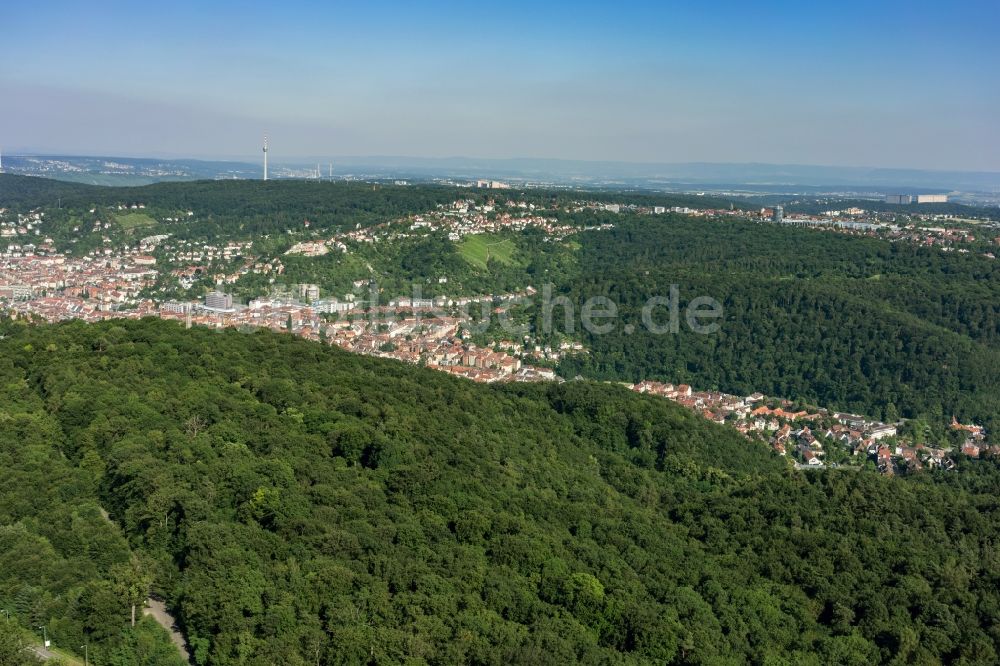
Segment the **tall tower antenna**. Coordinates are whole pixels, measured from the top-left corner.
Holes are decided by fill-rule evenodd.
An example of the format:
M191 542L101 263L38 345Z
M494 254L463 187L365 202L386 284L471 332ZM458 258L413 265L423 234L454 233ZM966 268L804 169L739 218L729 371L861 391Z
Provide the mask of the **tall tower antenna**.
M265 132L263 145L264 165L263 180L266 181L268 180L268 138Z
M332 181L332 163L331 163L327 166L329 166L329 177Z
M2 161L2 149L0 149L0 172L4 171L3 170Z

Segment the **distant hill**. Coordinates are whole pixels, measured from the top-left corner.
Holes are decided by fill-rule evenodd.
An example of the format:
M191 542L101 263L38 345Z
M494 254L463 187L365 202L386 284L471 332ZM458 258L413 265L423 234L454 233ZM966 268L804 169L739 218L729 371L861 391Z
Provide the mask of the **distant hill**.
M644 163L523 158L511 159L490 159L459 157L429 158L394 156L322 156L293 158L271 164L271 178L315 179L318 163L320 179L332 178L410 178L420 180L449 179L464 181L488 178L561 186L637 188L664 191L689 191L703 189L715 192L737 192L767 194L865 193L877 196L886 193L957 193L995 199L1000 196L1000 173L751 163ZM9 172L103 185L138 185L161 181L211 179L257 179L262 177L262 165L258 162L44 155L34 156L4 155L4 166Z
M836 188L857 191L876 191L886 188L903 191L913 188L931 192L960 190L1000 192L1000 172L932 171L928 170L751 163L713 163L699 162L677 163L646 163L544 159L423 158L386 156L382 157L344 157L337 160L339 166L356 169L408 171L412 173L470 177L505 177L536 180L550 180L561 183L607 183L616 179L625 184L661 185L670 187L708 185L714 188L729 186L797 191L801 188Z
M9 173L38 176L93 185L122 186L144 185L156 182L213 179L260 178L261 166L238 162L194 160L85 156L33 155L3 155L4 169Z

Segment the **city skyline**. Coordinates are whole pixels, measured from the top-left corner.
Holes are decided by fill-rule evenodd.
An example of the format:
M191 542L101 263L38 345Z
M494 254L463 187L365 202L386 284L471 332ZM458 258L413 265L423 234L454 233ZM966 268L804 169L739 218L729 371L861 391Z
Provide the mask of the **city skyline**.
M22 53L15 66L0 67L0 84L10 102L0 109L0 140L5 152L242 159L259 162L262 133L272 136L274 162L314 155L517 158L666 163L691 162L796 164L1000 171L1000 133L994 116L1000 97L994 82L1000 51L990 32L1000 15L992 3L968 2L943 10L929 5L890 3L873 10L859 3L803 8L718 3L705 9L671 8L635 2L608 8L592 3L550 4L541 9L513 4L490 8L439 4L427 9L380 2L360 8L297 3L293 8L224 3L205 10L184 2L165 7L104 3L92 9L54 2L45 8L9 6L2 9L8 53Z

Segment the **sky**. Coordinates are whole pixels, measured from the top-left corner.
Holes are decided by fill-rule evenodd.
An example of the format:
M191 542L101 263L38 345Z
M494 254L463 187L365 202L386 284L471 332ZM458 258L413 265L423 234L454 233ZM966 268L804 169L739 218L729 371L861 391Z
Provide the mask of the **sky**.
M0 14L0 148L11 153L258 159L263 133L270 135L270 159L389 155L425 157L546 158L648 162L746 162L1000 171L1000 1L968 2L640 2L383 2L135 2L2 0Z

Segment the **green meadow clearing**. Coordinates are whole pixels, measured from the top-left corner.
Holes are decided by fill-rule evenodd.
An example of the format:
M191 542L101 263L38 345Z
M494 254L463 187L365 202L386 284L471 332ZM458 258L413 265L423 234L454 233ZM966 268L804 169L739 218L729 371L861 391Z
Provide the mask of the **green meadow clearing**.
M486 268L488 260L492 259L504 264L510 264L517 249L512 240L489 234L479 234L465 237L459 244L458 249L462 257L472 265L482 268Z

